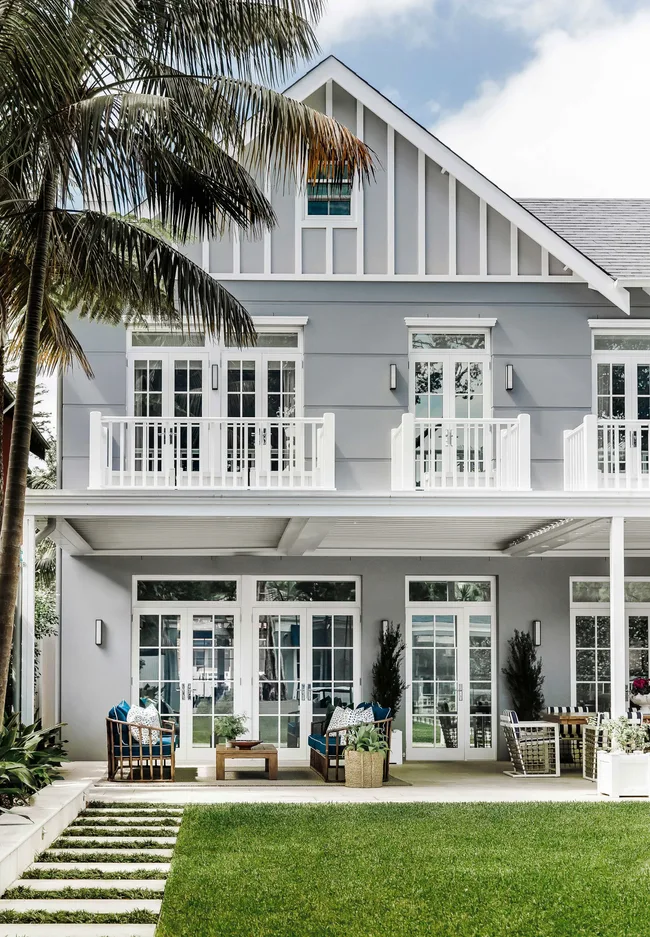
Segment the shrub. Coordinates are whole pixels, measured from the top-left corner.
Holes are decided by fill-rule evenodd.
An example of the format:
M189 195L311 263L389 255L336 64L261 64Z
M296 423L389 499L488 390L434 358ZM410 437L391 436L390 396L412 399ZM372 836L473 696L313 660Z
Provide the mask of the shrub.
M512 707L517 713L521 721L538 720L544 708L544 697L542 689L544 678L542 674L542 660L537 658L537 651L531 636L526 632L515 630L513 636L508 640L509 655L506 665L502 670L512 702Z
M347 738L346 749L351 751L370 752L378 752L385 753L388 749L388 744L383 734L378 731L376 727L369 725L362 725L351 729L347 733Z
M57 736L63 724L47 729L42 729L39 721L32 725L21 725L19 713L13 713L0 728L0 806L8 809L17 804L24 803L36 792L54 781L63 778L58 769L62 761L67 760L67 756Z

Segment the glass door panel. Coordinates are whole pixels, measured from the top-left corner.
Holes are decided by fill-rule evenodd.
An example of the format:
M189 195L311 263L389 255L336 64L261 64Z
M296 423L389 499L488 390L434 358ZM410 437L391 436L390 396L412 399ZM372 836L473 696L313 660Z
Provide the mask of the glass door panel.
M216 716L234 714L234 677L235 655L234 647L235 627L234 615L193 613L191 617L190 651L192 674L188 687L187 698L192 710L192 748L213 748L216 743L214 732L214 720Z
M635 614L628 614L628 675L630 684L635 678L650 678L649 655L650 646L649 631L650 618L648 614L638 614L635 610Z
M203 405L204 382L203 373L203 362L199 360L175 359L172 363L173 370L172 383L173 405L173 417L188 420L179 426L175 425L169 431L169 442L173 451L173 463L176 476L201 472L201 449L202 425L199 419L204 416ZM197 422L191 422L192 418L197 418Z
M577 614L575 620L575 633L576 637L575 650L576 704L582 706L593 712L607 712L610 708L611 691L610 662L610 616L597 614Z
M469 614L468 618L469 666L468 680L469 698L469 746L473 749L493 749L492 727L494 714L492 689L494 670L494 654L492 628L492 616Z
M351 614L335 614L326 612L310 613L311 625L311 650L312 662L311 685L312 710L315 718L325 717L329 706L353 707L357 702L354 697L354 652L355 616Z
M411 626L412 642L412 723L413 745L446 750L448 754L458 749L458 692L457 643L458 637L457 616L453 614L424 614L412 616Z
M181 634L181 614L140 611L137 616L138 646L138 696L141 701L149 700L153 702L163 719L176 721L178 731L181 710L179 657Z
M259 613L258 618L258 734L261 741L274 744L280 749L292 749L297 756L303 747L303 725L306 696L302 673L303 614L299 613Z

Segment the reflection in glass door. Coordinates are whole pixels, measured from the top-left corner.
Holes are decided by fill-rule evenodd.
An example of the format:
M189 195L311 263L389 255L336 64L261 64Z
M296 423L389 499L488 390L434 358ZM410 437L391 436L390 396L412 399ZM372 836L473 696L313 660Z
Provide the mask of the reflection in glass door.
M495 757L495 654L493 613L474 608L448 607L437 609L414 609L410 614L408 639L409 653L407 678L411 717L407 730L407 749L409 757L417 759L460 760Z
M341 614L309 611L311 623L311 655L312 659L311 688L308 694L312 700L312 712L314 718L325 717L329 706L353 707L358 701L354 695L354 659L355 615L349 613Z
M261 612L256 615L258 652L257 695L257 735L261 741L276 745L280 751L286 750L285 759L297 760L306 756L306 743L304 729L308 720L308 684L303 672L304 611L283 611L275 613Z
M138 697L145 706L148 699L154 703L160 714L162 719L175 721L178 732L181 709L180 697L179 655L182 617L180 613L171 613L143 610L137 613L138 667Z
M184 643L184 661L191 664L191 674L187 665L183 667L183 680L181 684L181 699L186 715L184 722L185 738L191 740L189 745L184 746L185 757L199 756L215 746L214 723L215 716L234 714L235 619L235 614L208 613L195 611L188 613L189 625L187 639Z

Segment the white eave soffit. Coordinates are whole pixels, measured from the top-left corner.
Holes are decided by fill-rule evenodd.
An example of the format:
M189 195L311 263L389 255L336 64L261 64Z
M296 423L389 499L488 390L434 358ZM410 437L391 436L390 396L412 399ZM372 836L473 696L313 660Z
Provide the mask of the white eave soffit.
M428 131L334 56L329 56L284 91L286 96L303 101L331 79L368 108L490 206L586 281L591 288L597 291L628 315L630 314L630 293L590 259L557 234Z

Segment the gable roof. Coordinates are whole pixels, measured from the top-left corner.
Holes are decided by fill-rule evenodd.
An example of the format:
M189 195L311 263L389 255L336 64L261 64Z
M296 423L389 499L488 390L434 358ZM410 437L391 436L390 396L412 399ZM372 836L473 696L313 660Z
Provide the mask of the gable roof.
M303 101L329 81L333 81L379 117L484 201L584 280L629 316L630 310L630 293L616 282L617 278L560 233L552 228L525 205L510 196L347 66L334 56L328 56L286 89L285 95Z
M575 246L601 267L611 276L617 278L650 278L650 199L521 199L520 203L549 227Z

